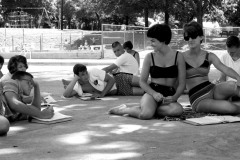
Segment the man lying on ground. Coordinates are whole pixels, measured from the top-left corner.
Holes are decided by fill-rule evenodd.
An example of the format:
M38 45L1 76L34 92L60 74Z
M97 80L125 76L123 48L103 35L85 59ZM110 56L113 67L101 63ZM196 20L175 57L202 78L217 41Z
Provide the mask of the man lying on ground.
M76 64L73 68L74 77L72 81L70 83L66 80L62 80L64 85L66 88L63 94L64 97L71 97L77 95L82 96L84 92L85 93L89 93L93 94L93 97L103 97L107 95L123 95L127 96L134 95L141 95L143 94L143 90L141 88L133 87L131 78L125 79L116 78L115 76L113 77L104 71L96 68L93 68L89 70L88 71L86 66L82 64ZM139 92L135 92L136 89Z

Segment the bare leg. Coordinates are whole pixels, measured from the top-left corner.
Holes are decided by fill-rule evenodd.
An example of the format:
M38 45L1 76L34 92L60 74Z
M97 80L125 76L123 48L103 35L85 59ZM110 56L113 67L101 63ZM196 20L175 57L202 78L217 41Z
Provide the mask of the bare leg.
M226 100L219 100L209 99L205 99L201 101L200 101L196 109L197 112L211 113L218 114L239 114L240 112L240 105L237 105L237 101L236 103L232 103Z
M167 105L161 105L159 108L158 106L157 112L156 110L158 116L181 116L183 112L183 107L180 105L182 104L180 104L176 102L177 103L171 103Z
M224 100L228 99L233 96L239 96L239 89L236 84L236 83L232 81L227 81L229 82L224 82L217 84L214 90L214 99L220 100Z
M142 96L144 93L143 89L139 87L132 87L133 91L133 96Z
M117 107L112 108L109 112L110 114L123 115L128 114L129 116L141 119L151 119L154 115L157 107L157 103L156 102L152 96L146 93L145 93L142 98L140 104L141 102L141 106L127 107L126 105L122 105Z

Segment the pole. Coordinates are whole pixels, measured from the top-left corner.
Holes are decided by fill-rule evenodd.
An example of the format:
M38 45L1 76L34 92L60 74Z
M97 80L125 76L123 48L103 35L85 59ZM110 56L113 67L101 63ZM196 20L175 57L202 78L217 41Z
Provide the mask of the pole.
M63 30L63 1L65 0L61 0L61 30Z

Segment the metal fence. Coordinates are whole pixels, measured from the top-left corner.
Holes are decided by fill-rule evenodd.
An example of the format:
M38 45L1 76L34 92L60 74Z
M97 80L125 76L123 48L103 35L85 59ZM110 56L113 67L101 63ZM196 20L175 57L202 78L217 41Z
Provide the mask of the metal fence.
M34 29L12 28L0 28L0 53L5 53L16 52L20 54L24 54L27 52L31 52L57 53L70 52L77 53L82 51L86 52L89 50L95 50L99 52L101 58L112 56L111 45L114 41L118 41L123 44L126 41L132 41L135 50L141 51L142 50L147 50L151 49L150 42L146 35L147 31L147 27L140 27L120 25L102 25L102 31L93 31L71 30L45 29ZM209 50L225 50L225 46L226 40L228 36L233 35L239 36L240 28L236 27L225 27L223 28L204 28L204 40L203 47ZM172 29L172 40L170 44L171 47L178 50L185 50L187 47L187 43L183 39L183 33L182 29Z

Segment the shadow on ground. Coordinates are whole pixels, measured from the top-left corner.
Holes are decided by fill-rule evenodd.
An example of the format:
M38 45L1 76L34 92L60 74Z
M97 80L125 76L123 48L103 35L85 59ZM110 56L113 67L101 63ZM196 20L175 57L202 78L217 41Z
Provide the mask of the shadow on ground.
M12 124L9 134L5 137L0 137L0 160L38 159L51 160L55 159L62 160L131 160L174 159L178 160L195 159L219 159L239 159L240 155L239 150L240 145L239 130L239 123L203 126L194 126L177 121L147 120L140 120L128 117L111 116L106 113L110 108L124 103L134 105L138 105L141 97L126 97L116 96L109 100L87 101L83 101L77 98L67 99L61 98L63 90L61 79L69 76L72 71L58 71L34 72L33 75L40 83L42 91L52 93L52 97L57 101L55 109L64 114L74 116L72 121L50 125L38 124L30 123L26 121L19 122ZM183 103L188 103L187 95L184 95L178 100Z

